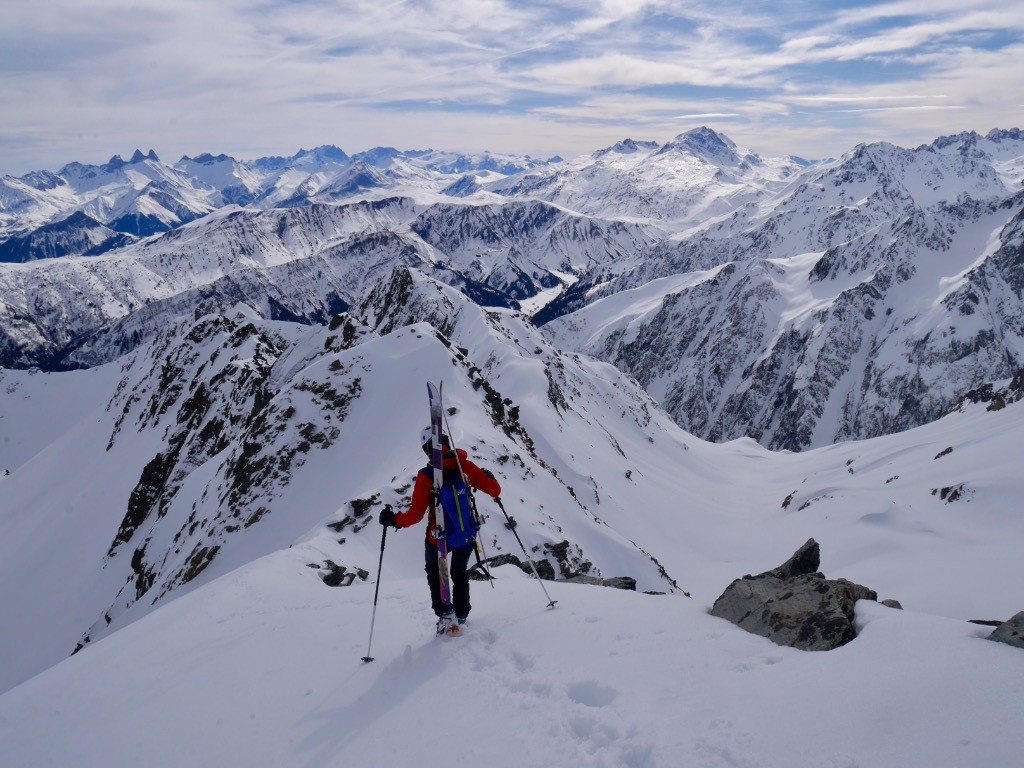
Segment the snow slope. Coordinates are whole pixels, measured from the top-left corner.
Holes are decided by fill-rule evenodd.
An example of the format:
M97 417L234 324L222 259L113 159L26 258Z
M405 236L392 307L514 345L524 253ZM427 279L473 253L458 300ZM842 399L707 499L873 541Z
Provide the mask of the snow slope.
M370 664L360 661L367 648L374 585L330 590L302 563L315 553L303 545L265 557L187 596L0 697L0 736L7 761L22 767L77 764L176 766L184 764L274 766L449 766L454 762L500 766L734 766L776 768L1011 765L1024 746L1024 712L1016 705L1024 675L1021 651L981 639L988 629L935 616L858 603L859 639L830 653L805 653L777 646L705 614L699 604L681 597L650 596L580 585L549 585L558 606L547 611L541 591L510 565L499 569L497 587L480 594L468 635L451 641L433 639L421 583L395 574L396 552L386 551Z

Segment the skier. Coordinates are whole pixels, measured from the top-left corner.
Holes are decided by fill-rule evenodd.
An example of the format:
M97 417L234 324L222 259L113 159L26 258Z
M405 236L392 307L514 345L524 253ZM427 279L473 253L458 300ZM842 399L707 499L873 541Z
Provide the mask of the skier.
M438 541L436 537L436 505L433 490L433 467L428 463L416 476L410 507L407 511L395 514L390 504L386 505L379 517L380 525L407 528L417 525L429 510L425 546L425 566L433 611L438 616L437 633L443 635L456 630L464 624L471 609L467 568L469 560L475 548L473 540L464 546L449 548L451 556L450 571L453 605L443 603L439 573ZM446 478L453 476L464 480L467 485L498 499L501 492L500 485L492 473L479 467L467 458L467 454L463 449L452 450L448 435L441 435L443 449L442 460ZM429 458L432 450L431 427L426 427L421 434L421 446Z

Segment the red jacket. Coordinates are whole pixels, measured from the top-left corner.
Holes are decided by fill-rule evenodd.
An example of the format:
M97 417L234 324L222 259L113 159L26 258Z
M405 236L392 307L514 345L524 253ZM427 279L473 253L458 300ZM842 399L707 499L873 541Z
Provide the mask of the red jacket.
M431 473L422 471L417 474L410 507L407 511L395 514L395 525L400 528L411 527L419 523L428 511L427 540L435 545L437 540L431 535L436 526L435 511L431 502L433 483ZM463 474L467 484L495 498L500 497L501 487L497 480L487 474L467 458L467 452L458 448L456 452L448 451L443 455L443 468L448 469L457 469L461 463Z

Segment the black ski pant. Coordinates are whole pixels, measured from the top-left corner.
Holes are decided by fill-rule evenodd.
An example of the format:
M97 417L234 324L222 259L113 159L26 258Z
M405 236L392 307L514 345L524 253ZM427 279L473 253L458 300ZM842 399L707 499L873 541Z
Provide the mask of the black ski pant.
M449 566L453 606L443 604L441 597L438 550L436 545L428 541L425 545L425 570L430 591L433 611L439 617L453 607L458 618L466 618L471 610L469 591L469 580L467 569L470 558L474 550L473 544L450 550Z

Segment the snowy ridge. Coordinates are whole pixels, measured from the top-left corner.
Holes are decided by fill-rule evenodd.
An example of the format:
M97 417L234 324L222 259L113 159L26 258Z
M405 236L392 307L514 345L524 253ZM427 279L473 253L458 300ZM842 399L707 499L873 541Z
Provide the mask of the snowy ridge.
M57 618L33 608L48 601L29 589L15 599L20 638L5 670L6 679L52 663L77 643L88 644L146 613L166 597L289 544L318 527L327 560L367 577L374 546L359 534L387 502L400 506L422 461L415 438L425 418L425 379L443 380L456 438L505 482L529 481L530 489L505 497L520 529L560 575L632 576L644 590L677 591L669 575L626 535L632 484L621 465L658 467L686 451L685 439L638 388L609 366L577 360L553 349L521 315L485 311L442 285L404 269L381 283L362 309L384 336L343 315L326 327L266 321L249 308L182 319L116 365L121 380L112 387L108 368L84 413L91 425L83 434L72 433L5 480L5 519L10 541L29 540L6 572L28 577L38 560L56 557L65 536L35 539L19 527L32 522L14 513L54 469L48 456L90 455L88 482L73 469L53 490L55 499L74 495L75 484L112 488L99 502L105 517L76 521L87 526L89 543L75 559L82 569L65 596L77 609ZM486 544L491 555L518 551L510 532L492 522ZM31 376L19 375L7 393L14 398ZM597 482L594 472L619 476L618 482ZM650 434L666 435L658 449L647 440ZM651 503L659 484L640 493ZM50 638L44 645L30 640L42 631ZM442 323L426 308L440 307ZM587 442L571 444L569 434Z

